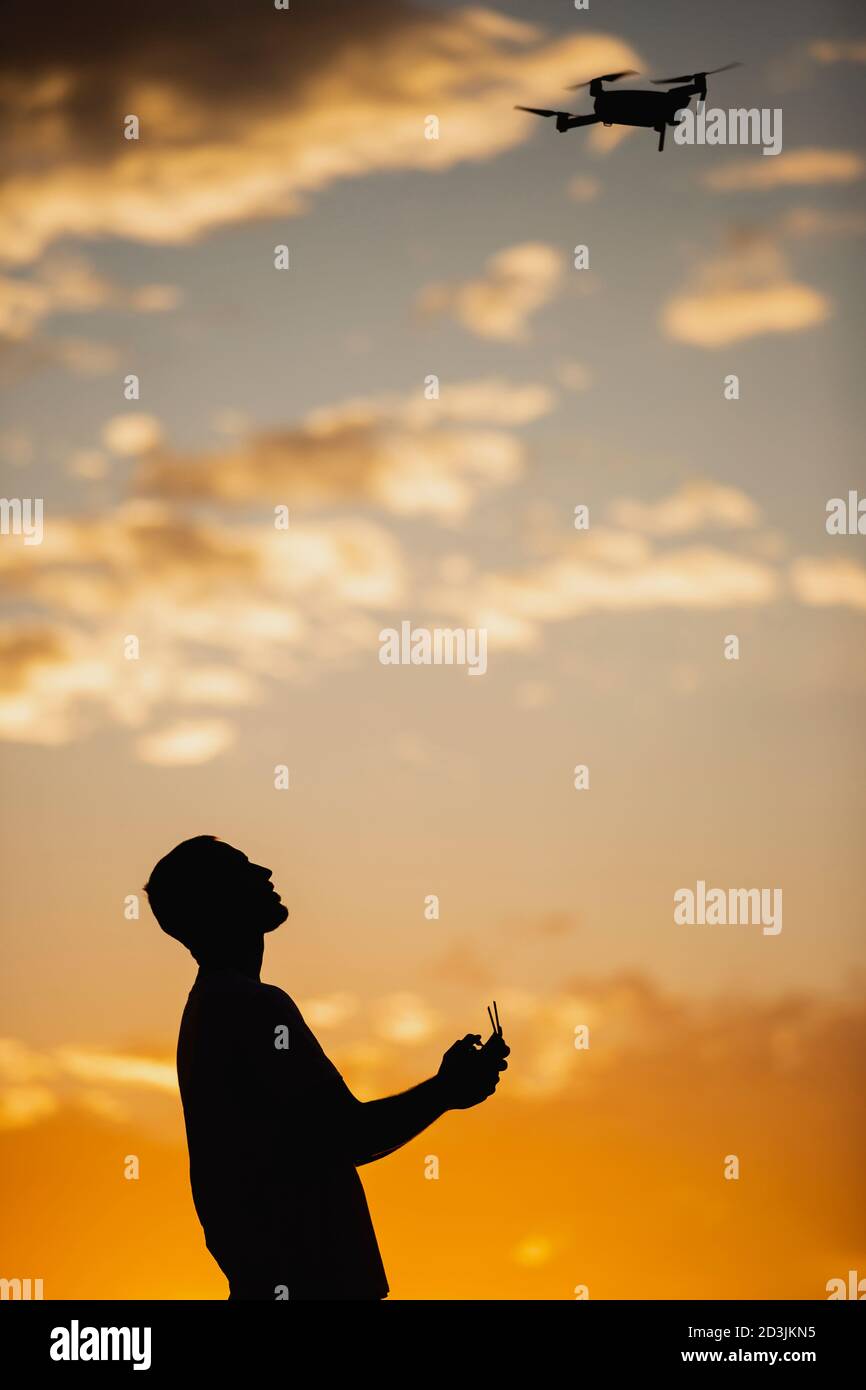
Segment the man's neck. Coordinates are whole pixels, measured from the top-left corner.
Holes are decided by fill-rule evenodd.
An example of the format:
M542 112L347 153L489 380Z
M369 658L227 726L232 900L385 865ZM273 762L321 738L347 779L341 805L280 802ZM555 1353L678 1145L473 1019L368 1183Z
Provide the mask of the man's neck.
M260 936L253 946L244 952L209 956L200 959L199 966L200 973L211 973L217 971L233 971L260 983L261 968L264 948L264 937Z

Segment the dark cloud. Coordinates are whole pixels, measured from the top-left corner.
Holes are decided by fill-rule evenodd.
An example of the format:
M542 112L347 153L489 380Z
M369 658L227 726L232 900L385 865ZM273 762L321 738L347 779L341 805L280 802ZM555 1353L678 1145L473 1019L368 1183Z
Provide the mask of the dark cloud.
M145 9L94 4L53 9L50 17L17 1L7 8L0 85L0 252L9 265L31 264L56 239L118 237L167 244L187 243L214 227L255 217L300 214L313 194L336 180L389 170L447 168L461 160L488 158L528 138L530 127L513 106L526 87L556 85L575 73L634 62L630 48L614 37L589 33L550 43L534 27L481 7L458 7L434 13L398 0L371 0L355 7L332 0L296 0L289 12L231 2L172 7L163 0ZM449 122L449 139L432 143L423 137L426 114L440 110ZM140 119L140 139L123 139L123 118L132 113Z
M67 645L60 633L47 625L5 625L0 631L0 690L6 695L16 694L26 688L30 676L36 669L63 663L67 656Z
M232 108L241 100L248 115L264 110L278 95L280 104L303 99L305 88L327 64L338 62L349 50L374 49L386 32L430 23L429 18L398 0L367 0L355 7L342 0L293 0L290 11L278 11L270 4L249 5L233 0L201 0L195 4L150 0L146 7L118 5L105 0L85 0L84 4L52 6L49 14L26 0L14 0L3 8L4 45L0 60L0 131L4 140L13 135L20 160L40 151L50 131L63 131L65 145L98 155L116 145L120 120L130 109L130 94L145 87L181 92L198 108L198 118L211 137L232 125ZM162 135L171 140L170 120ZM22 87L28 93L22 108Z

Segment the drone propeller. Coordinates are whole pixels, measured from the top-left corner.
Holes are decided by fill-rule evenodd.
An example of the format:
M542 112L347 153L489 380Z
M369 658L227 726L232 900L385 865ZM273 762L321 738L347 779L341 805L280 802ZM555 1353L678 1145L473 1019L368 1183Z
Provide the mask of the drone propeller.
M601 76L566 88L566 90L578 90L582 88L591 86L593 82L601 81L612 82L628 76L637 75L635 70L624 70L619 72L607 74Z
M740 62L733 62L712 70L675 76L665 79L650 79L656 85L666 85L674 83L695 81L699 78L705 78L711 75L735 68L742 65Z
M571 113L554 110L534 108L518 105L514 109L536 114L543 117L567 116Z

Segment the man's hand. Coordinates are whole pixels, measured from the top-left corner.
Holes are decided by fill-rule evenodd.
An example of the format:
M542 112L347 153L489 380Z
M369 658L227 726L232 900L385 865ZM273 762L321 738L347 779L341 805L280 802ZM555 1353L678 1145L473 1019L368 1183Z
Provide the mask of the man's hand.
M482 1048L480 1035L470 1034L454 1043L445 1053L438 1073L438 1077L447 1107L453 1109L464 1109L477 1105L492 1095L499 1081L500 1073L508 1067L505 1058L510 1050L500 1037L496 1049L490 1049L489 1044Z

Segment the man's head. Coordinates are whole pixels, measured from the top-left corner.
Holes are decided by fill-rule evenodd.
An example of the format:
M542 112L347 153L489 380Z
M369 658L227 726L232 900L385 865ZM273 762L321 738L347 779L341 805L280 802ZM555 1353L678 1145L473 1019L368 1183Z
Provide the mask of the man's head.
M163 930L186 946L197 959L227 958L240 953L263 934L276 929L289 915L271 881L271 870L251 862L245 854L213 836L199 836L180 843L156 864L145 887L152 912Z

